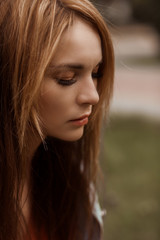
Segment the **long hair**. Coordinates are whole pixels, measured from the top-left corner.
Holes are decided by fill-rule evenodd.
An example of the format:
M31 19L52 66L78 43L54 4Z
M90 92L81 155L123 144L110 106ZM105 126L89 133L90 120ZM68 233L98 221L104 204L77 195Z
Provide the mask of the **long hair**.
M92 215L93 201L90 200L90 184L92 183L96 186L96 182L99 166L98 160L100 131L103 118L108 111L110 99L112 95L113 86L114 62L112 43L108 29L103 19L100 14L92 4L87 0L0 0L0 240L19 240L24 239L24 228L25 222L20 204L26 172L27 163L25 158L27 142L27 133L31 130L40 136L43 144L38 148L32 160L31 183L30 189L31 199L32 220L36 229L40 229L45 228L48 239L71 240L75 239L82 240L87 233L88 238L93 239L95 220ZM80 17L90 24L96 29L100 36L102 45L103 63L101 67L102 77L98 83L97 90L100 97L98 104L93 107L92 115L81 139L75 142L67 142L52 138L44 139L40 117L38 113L38 103L40 91L46 70L49 65L64 32L68 28L73 24L76 16ZM31 235L28 226L26 225L28 235ZM43 147L47 144L47 149Z

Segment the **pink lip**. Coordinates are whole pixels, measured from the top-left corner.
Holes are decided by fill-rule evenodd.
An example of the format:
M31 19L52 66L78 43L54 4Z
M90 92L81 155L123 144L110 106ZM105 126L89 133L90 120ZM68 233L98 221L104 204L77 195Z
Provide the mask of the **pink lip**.
M84 115L77 119L70 120L70 121L73 125L80 126L86 125L88 122L88 118L90 114L85 114L87 115Z

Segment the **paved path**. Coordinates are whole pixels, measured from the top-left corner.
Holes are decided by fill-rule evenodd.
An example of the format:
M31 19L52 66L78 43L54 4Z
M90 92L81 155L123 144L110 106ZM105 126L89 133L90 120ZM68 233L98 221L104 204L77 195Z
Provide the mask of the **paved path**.
M160 118L160 69L151 67L149 68L132 68L130 69L126 68L118 69L116 70L115 79L114 95L112 103L112 107L111 110L115 112L132 113L136 113L144 115L155 118Z
M156 50L157 45L155 40L156 38L154 34L150 35L151 33L142 28L143 31L134 32L131 28L131 36L129 33L127 28L127 32L122 30L121 35L123 32L123 38L118 35L114 37L116 58L118 59L118 65L116 66L115 81L114 91L114 95L111 107L111 112L119 112L127 114L132 114L134 113L144 115L152 118L156 118L160 119L160 64L152 65L154 64L146 65L137 65L127 62L127 58L133 59L137 57L143 57L147 58L154 57ZM144 46L142 45L144 40ZM133 38L131 41L131 37ZM140 47L143 46L143 48Z

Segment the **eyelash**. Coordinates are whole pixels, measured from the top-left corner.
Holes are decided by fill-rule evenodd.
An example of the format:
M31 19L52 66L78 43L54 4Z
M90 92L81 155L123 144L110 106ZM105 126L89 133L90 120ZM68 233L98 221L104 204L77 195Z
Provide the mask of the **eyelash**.
M92 73L92 78L95 79L99 79L103 76L102 73L98 73L100 72L96 73Z
M61 79L56 79L57 83L64 86L68 86L74 84L76 82L76 78L75 80L74 78L69 80Z
M67 80L63 79L59 79L57 78L56 80L58 84L65 86L69 86L75 83L76 81L76 79L72 78L74 79ZM98 79L102 77L102 74L100 73L92 73L92 78L94 79Z

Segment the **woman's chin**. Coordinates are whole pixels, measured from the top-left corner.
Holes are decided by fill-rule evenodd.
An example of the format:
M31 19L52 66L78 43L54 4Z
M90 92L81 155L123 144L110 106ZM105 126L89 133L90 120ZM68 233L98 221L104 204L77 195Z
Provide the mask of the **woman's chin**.
M50 133L52 134L47 134L51 137L54 137L64 141L76 141L80 139L83 135L84 131L84 128L80 128L74 131L70 131L65 133L65 132L60 133L56 134Z

